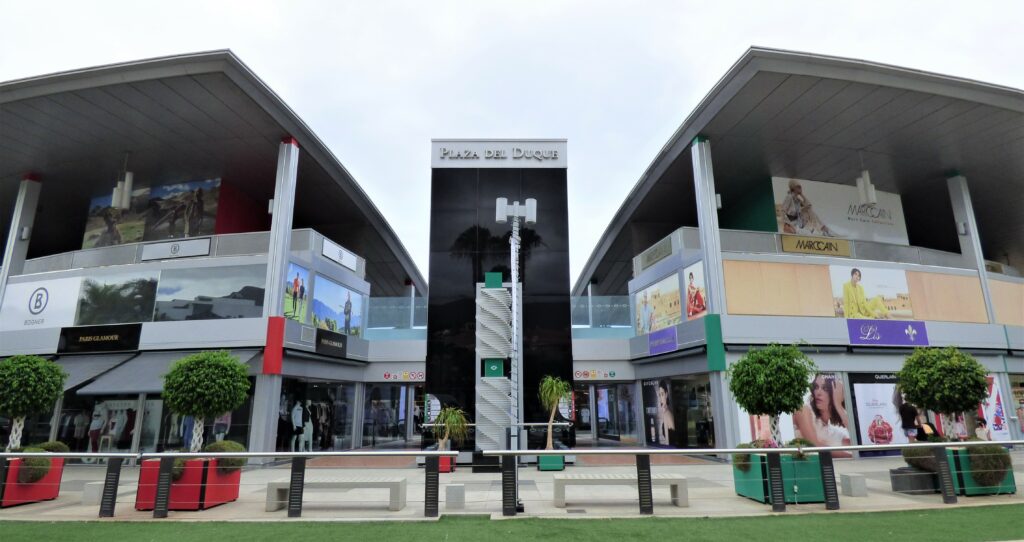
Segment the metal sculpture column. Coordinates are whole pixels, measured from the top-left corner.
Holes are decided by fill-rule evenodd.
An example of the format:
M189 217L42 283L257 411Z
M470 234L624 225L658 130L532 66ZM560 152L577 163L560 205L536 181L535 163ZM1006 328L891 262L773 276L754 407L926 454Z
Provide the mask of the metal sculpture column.
M511 400L510 416L512 429L510 443L512 449L520 450L520 414L521 408L519 395L522 383L520 356L521 343L520 316L521 300L519 278L519 260L520 244L519 219L523 218L528 225L536 224L537 202L531 198L525 200L525 205L516 201L509 205L507 198L496 198L496 223L503 224L512 218L512 232L510 238L510 259L512 299L512 335L510 360ZM516 474L516 501L518 509L518 483Z

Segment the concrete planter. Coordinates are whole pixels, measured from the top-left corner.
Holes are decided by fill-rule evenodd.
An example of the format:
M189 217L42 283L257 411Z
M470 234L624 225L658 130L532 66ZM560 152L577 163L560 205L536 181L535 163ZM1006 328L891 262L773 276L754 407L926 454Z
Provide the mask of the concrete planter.
M807 454L806 459L797 459L790 455L781 455L782 473L785 501L788 504L824 503L824 491L818 454ZM744 472L734 465L733 469L735 490L737 494L763 503L772 503L768 483L768 475L767 458L766 454L750 453L750 468Z
M43 478L35 482L23 483L18 481L20 471L23 464L22 459L13 459L8 461L5 480L0 481L0 507L4 508L19 505L56 499L59 493L64 464L64 458L55 458L50 460L51 464L48 472Z
M180 478L171 482L168 510L188 511L203 510L238 499L241 470L224 473L217 469L217 459L197 459L186 461L184 471ZM141 465L135 510L153 510L155 501L160 460L145 460Z

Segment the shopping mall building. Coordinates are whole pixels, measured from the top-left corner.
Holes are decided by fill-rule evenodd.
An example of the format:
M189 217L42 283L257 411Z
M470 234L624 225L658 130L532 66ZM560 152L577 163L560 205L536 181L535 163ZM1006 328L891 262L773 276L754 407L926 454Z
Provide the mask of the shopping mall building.
M1024 438L1024 192L1024 91L862 61L752 48L723 77L659 152L616 213L573 286L568 275L567 145L564 140L435 140L431 145L430 288L385 220L337 158L279 98L230 52L203 53L87 69L0 84L0 228L6 235L0 279L0 357L33 353L53 359L69 373L65 394L52 413L28 421L29 440L61 439L77 450L155 451L182 447L189 423L163 408L161 376L183 354L206 349L230 349L250 370L253 392L243 408L206 423L209 438L247 441L251 450L336 449L427 446L421 426L438 404L458 404L480 423L493 420L509 367L488 370L478 355L477 299L495 277L510 286L509 225L495 220L495 198L538 201L538 217L522 231L522 381L516 385L525 422L542 421L533 390L544 373L573 378L575 394L560 413L573 427L559 435L564 445L691 447L737 444L763 432L763 421L742 413L729 393L724 370L751 348L772 342L799 343L821 368L807 406L784 424L784 432L825 444L877 442L888 424L899 442L895 372L915 346L956 346L973 354L991 372L989 400L964 417L965 429L984 416L995 438ZM466 448L504 444L479 434Z

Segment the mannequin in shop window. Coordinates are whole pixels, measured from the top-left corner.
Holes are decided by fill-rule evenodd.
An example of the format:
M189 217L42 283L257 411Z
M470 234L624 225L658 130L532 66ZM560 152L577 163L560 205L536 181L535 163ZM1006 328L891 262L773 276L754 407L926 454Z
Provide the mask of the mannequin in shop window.
M215 419L213 427L214 437L216 442L221 442L230 429L232 416L231 412L226 412Z
M191 443L194 427L195 419L191 416L183 416L180 428L179 435L183 444L183 447L187 450L191 449Z
M76 450L81 450L84 446L87 433L87 429L89 426L89 419L86 412L80 410L75 416L73 420L74 432L74 444Z
M99 452L99 438L103 429L107 423L108 412L103 403L99 403L94 408L89 426L89 452Z
M306 451L312 451L313 435L313 420L311 410L311 400L307 399L302 409L302 416L303 430L300 449L301 447Z
M301 449L301 440L304 429L303 424L303 409L300 401L296 401L291 411L292 440L290 448L292 452L296 451L297 446Z

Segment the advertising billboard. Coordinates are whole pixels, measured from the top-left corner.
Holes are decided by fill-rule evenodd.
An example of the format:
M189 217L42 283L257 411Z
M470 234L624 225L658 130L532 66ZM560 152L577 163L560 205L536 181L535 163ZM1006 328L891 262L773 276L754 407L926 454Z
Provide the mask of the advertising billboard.
M289 262L288 272L285 278L283 311L285 317L294 320L304 323L308 323L307 315L309 291L309 272L306 268Z
M318 328L347 335L360 336L362 328L362 296L355 292L321 275L317 275L312 304L312 317L313 325Z
M897 388L897 376L892 373L857 373L849 375L853 394L855 416L860 443L868 445L904 444L910 442L903 429L899 410L905 401ZM890 455L900 452L883 452Z
M636 310L634 323L637 335L645 335L655 331L679 324L683 321L679 279L678 274L673 274L634 294L634 302Z
M688 321L701 318L707 314L707 295L703 264L701 260L686 267L683 272L683 276L686 283L686 316Z
M910 320L914 318L910 292L905 271L897 269L829 265L829 270L832 288L835 316L850 319L891 319Z
M662 447L671 447L676 446L676 430L671 393L671 381L667 378L648 380L642 381L642 398L643 402L645 438L649 446Z
M1004 441L1012 439L1007 412L1007 407L995 376L990 374L986 376L987 384L987 398L978 406L977 417L986 420L991 439L995 441Z
M796 179L773 177L772 182L778 233L862 240L904 245L909 245L901 199L898 194L877 191L877 204L864 203L856 186Z
M849 419L845 398L845 388L841 379L836 373L819 373L814 376L811 389L805 399L804 405L792 415L795 437L810 441L814 446L842 446L851 444ZM850 452L834 452L834 457L852 457Z

